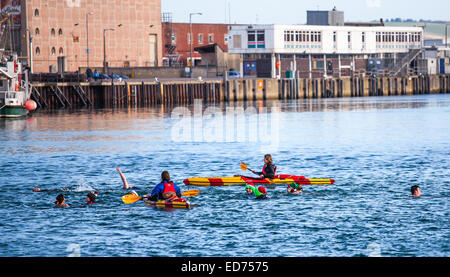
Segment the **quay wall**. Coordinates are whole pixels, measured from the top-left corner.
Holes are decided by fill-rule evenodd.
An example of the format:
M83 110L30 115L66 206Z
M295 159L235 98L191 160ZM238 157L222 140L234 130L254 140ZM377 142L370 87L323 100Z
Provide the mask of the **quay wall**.
M40 109L81 108L86 107L101 108L140 107L160 105L185 105L192 104L195 99L201 99L205 102L214 103L237 101L283 100L288 99L309 99L354 97L385 96L450 93L450 75L434 75L430 76L398 77L383 77L375 78L367 77L318 79L242 79L220 80L186 80L139 82L129 80L120 82L114 81L90 83L32 83L32 89L31 98L36 101Z

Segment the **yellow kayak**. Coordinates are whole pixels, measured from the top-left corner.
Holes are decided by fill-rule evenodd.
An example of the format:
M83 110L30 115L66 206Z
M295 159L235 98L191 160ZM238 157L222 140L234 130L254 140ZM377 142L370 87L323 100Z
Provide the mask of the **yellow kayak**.
M332 179L307 179L303 176L287 175L276 175L274 179L253 178L244 176L226 177L204 177L188 178L183 181L185 185L200 186L217 186L240 185L245 185L249 183L260 185L269 184L290 184L295 183L305 185L330 185L336 182Z

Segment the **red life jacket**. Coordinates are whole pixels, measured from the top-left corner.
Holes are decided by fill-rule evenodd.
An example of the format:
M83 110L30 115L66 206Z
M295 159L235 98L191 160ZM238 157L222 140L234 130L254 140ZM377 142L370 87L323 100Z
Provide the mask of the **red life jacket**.
M164 191L162 193L163 196L166 196L163 198L170 198L171 195L173 195L173 197L176 197L176 191L173 182L170 182L164 181Z

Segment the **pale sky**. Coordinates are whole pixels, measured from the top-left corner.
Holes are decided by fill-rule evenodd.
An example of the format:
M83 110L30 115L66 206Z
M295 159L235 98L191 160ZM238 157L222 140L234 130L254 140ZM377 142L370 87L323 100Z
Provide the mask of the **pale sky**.
M444 0L333 0L215 0L161 0L162 4L162 12L171 12L173 17L173 22L189 22L189 13L200 12L204 15L196 15L192 17L194 23L229 23L231 17L231 23L245 24L249 23L270 24L306 24L306 10L331 10L335 5L339 11L344 11L345 22L356 21L368 21L391 18L438 20L450 21L450 0Z

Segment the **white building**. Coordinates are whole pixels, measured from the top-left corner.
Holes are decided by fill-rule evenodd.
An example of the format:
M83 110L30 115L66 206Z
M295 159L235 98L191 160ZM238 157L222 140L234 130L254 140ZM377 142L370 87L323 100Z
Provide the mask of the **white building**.
M306 58L310 60L309 64L310 74L313 70L311 59L318 56L326 62L327 57L340 59L349 57L362 59L377 58L389 58L398 59L402 54L406 54L415 49L421 49L423 45L423 27L396 27L374 26L325 26L303 25L273 25L246 25L230 26L228 35L229 43L229 53L241 55L244 61L248 59L266 59L270 57L272 66L272 78L281 75L281 61L282 57L287 59ZM294 63L292 70L296 70L297 63ZM339 65L339 75L343 67ZM355 68L355 62L353 62L353 71Z

